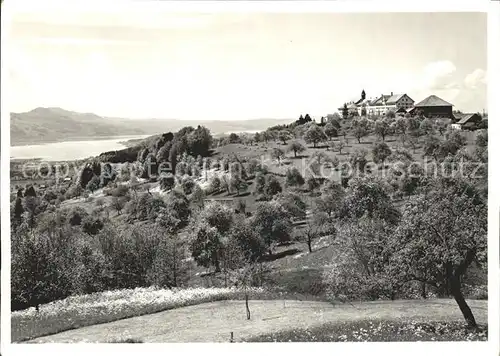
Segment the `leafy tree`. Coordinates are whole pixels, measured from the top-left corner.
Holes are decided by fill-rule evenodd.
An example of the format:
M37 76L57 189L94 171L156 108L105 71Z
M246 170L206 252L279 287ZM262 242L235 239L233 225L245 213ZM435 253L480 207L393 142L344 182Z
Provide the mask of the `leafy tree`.
M372 150L373 160L375 163L384 163L385 161L391 154L392 153L388 145L384 142L382 143L376 143L373 148Z
M325 152L315 151L310 159L315 160L320 166L322 163L330 160L330 158Z
M331 123L335 129L340 130L341 126L339 121L340 117L338 114L329 114L328 116L327 114L328 123Z
M74 226L81 225L82 222L88 215L87 211L80 207L75 207L68 212L67 218L70 225Z
M246 181L241 178L241 175L237 174L233 174L232 176L231 174L230 185L231 189L233 190L233 189L237 191L237 195L239 196L241 191L246 189L248 185L247 185Z
M197 263L205 267L214 266L217 273L221 270L220 265L224 248L228 243L227 239L234 219L232 211L225 205L218 203L209 203L201 213L199 220L196 224L195 229L194 238L191 244L191 248L192 256Z
M30 186L26 188L24 193L24 197L36 197L37 195L35 190L33 186L31 184Z
M352 167L357 170L361 172L364 172L365 167L368 162L367 157L367 151L363 149L359 150L354 151L350 157L350 162Z
M218 176L214 176L210 179L209 188L212 193L218 193L221 188L221 180Z
M139 162L144 163L146 159L149 154L150 153L149 148L145 148L141 150L140 150L138 154L137 159Z
M266 176L264 173L260 172L259 171L256 175L255 182L255 193L260 194L264 194L266 183Z
M425 139L424 144L423 152L424 156L431 157L432 157L437 161L439 160L439 156L441 152L440 147L441 149L441 141L436 137L432 135L430 135Z
M264 194L269 198L283 191L281 185L277 179L274 175L269 175L266 180L266 182L264 188Z
M483 130L479 131L476 137L476 145L479 147L483 148L487 148L488 144L488 131L486 130Z
M308 248L309 252L311 253L313 252L312 247L312 241L322 236L330 234L333 230L333 226L330 221L326 213L317 213L310 219L306 223L304 230L304 235Z
M406 118L397 118L395 121L394 125L395 131L398 134L402 135L406 135L407 131L407 123Z
M86 187L89 191L93 193L94 192L99 189L100 183L100 178L97 176L93 176L91 180L88 183Z
M390 110L389 109L386 113L386 118L391 119L395 119L396 117L396 115L394 111Z
M215 227L213 227L204 222L198 226L194 235L194 239L191 244L191 253L194 260L201 266L206 267L214 266L216 272L221 272L220 263L223 246L220 235Z
M152 262L151 266L147 271L147 277L146 277L148 284L160 287L177 287L186 276L186 271L183 267L182 261L185 252L182 243L176 234L169 234L165 235L159 228L157 233L162 235L158 242Z
M306 149L306 147L299 142L297 141L291 141L287 149L288 152L292 152L293 151L295 159L297 157L297 153L301 153L305 151Z
M361 143L361 139L369 134L369 127L368 120L364 119L356 119L352 121L352 131L354 136L358 141L358 143Z
M175 179L174 175L170 174L166 175L162 175L159 180L160 188L164 191L170 190L174 188L175 184Z
M408 139L408 141L413 150L413 154L414 152L415 154L418 147L419 140L418 136L412 135L410 135ZM416 131L414 132L418 132L420 131Z
M446 142L449 148L450 154L455 154L456 152L467 144L467 140L466 139L460 132L460 131L455 130L452 129L448 130L446 134L445 133Z
M391 130L390 125L388 120L384 119L383 120L379 120L375 122L374 130L375 134L381 138L382 138L382 141L385 141L385 137L389 134Z
M158 151L156 157L157 162L161 163L169 160L169 156L170 150L172 144L173 143L169 142L168 143L161 147Z
M11 234L11 256L11 306L12 310L25 309L34 305L38 311L39 305L67 297L70 293L70 283L63 273L69 271L66 269L62 269L55 259L55 255L50 247L51 243L47 234L40 234L30 233L26 230L20 229L15 234Z
M245 200L241 199L239 199L235 201L235 210L237 213L241 213L245 214L246 212L246 204Z
M90 235L95 235L104 227L104 223L102 219L98 216L93 214L94 215L89 215L84 218L82 222L82 231Z
M281 160L285 157L285 153L282 149L278 148L273 148L272 152L271 153L271 157L274 159L278 160L278 164L280 165L281 164Z
M308 143L313 143L314 149L318 145L316 144L325 140L326 136L322 129L316 124L313 123L307 130L304 135L304 140Z
M393 232L392 228L382 221L365 217L357 221L350 220L340 224L336 236L336 246L337 256L333 264L325 273L324 278L327 294L332 298L343 300L376 300L387 297L394 299L395 295L399 288L399 284L394 282L386 270L387 261L390 256L388 245L389 238Z
M303 177L299 171L296 167L292 167L292 168L287 170L286 175L286 185L289 186L300 186L304 185L305 181Z
M358 219L365 215L370 219L380 219L392 224L397 224L400 217L398 210L392 204L388 191L388 184L384 181L377 177L355 177L349 181L349 188L340 212L341 219L349 219L351 218Z
M420 131L420 123L418 119L414 117L410 117L406 119L407 133L408 131L410 135L416 137L420 136L421 132Z
M320 180L312 176L308 178L306 183L307 183L308 190L312 192L321 186L321 184Z
M346 103L344 103L344 105L342 109L342 116L344 120L348 119L349 115L349 111Z
M124 197L113 197L112 200L112 207L117 211L118 215L121 215L121 213L125 205L126 201Z
M171 165L172 173L174 176L176 173L176 169L178 158L178 156L180 152L180 148L181 144L177 142L174 142L172 145L171 149L170 147L169 157L169 161Z
M254 141L257 142L262 142L263 140L262 134L258 132L257 131L254 135Z
M428 118L425 118L425 119L421 121L419 128L419 129L423 135L428 135L433 134L435 130L433 122Z
M179 229L187 225L189 221L191 214L191 210L189 206L189 200L183 192L173 189L168 195L166 199L165 208L171 212L176 218L180 220Z
M14 222L16 226L19 226L21 224L22 220L22 216L24 212L24 208L23 206L22 199L18 196L16 199L13 211L14 212L13 221Z
M483 203L476 203L473 197L448 189L443 189L424 196L419 196L412 200L405 206L401 223L392 241L394 252L392 263L395 275L403 281L414 280L425 282L438 288L449 287L453 296L469 326L475 327L476 323L473 313L464 298L462 290L462 278L468 269L474 261L485 266L487 255L487 206Z
M288 214L292 217L300 220L306 218L306 205L302 198L301 198L299 194L291 192L280 193L276 198L276 201L278 201Z
M280 130L278 134L279 139L284 143L282 144L286 145L287 142L285 142L291 138L291 135L289 131L285 130Z
M345 140L343 141L339 141L337 145L336 146L337 150L338 148L339 154L342 154L342 149L346 147L346 142Z
M257 204L255 213L252 217L251 223L255 230L263 239L270 254L272 254L272 244L275 242L282 242L289 241L292 230L292 223L289 215L280 203L274 200L269 202L261 202Z
M190 195L192 193L196 183L194 182L193 178L192 178L188 176L184 176L182 180L181 185L183 190L186 195Z
M195 157L199 155L203 157L208 156L210 148L212 144L212 136L208 128L199 125L196 129L187 135L188 153Z
M324 132L326 135L330 140L338 136L338 128L333 125L334 124L330 122L326 124L324 128Z
M488 129L488 118L483 117L481 121L478 123L476 127L479 129Z
M253 262L258 260L266 252L266 246L264 241L260 235L259 235L249 219L238 217L232 226L229 233L231 238L237 245L242 252L245 258L245 260Z
M343 201L345 196L345 192L341 185L336 182L332 181L323 188L320 196L314 200L314 210L319 213L327 213L328 217L332 217L336 215L340 210L343 204Z
M195 184L191 194L188 197L190 204L201 209L204 207L205 199L205 193L203 189L201 188L199 184Z
M441 120L437 120L436 125L436 129L442 137L446 131L447 125Z

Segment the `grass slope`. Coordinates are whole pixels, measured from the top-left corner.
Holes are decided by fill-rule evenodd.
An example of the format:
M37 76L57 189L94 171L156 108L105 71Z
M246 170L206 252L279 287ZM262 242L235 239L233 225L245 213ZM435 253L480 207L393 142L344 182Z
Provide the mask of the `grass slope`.
M295 329L311 329L320 328L326 325L330 328L343 324L369 322L399 323L404 322L435 322L460 323L463 318L453 300L429 300L384 301L334 305L326 302L305 302L290 300L250 300L251 320L246 320L245 301L222 301L185 307L166 311L68 331L53 335L34 339L31 343L40 343L55 342L59 343L78 342L115 342L130 339L142 342L229 342L230 332L234 332L234 341L242 341L271 333L286 332ZM487 301L469 301L479 323L483 324L487 322Z

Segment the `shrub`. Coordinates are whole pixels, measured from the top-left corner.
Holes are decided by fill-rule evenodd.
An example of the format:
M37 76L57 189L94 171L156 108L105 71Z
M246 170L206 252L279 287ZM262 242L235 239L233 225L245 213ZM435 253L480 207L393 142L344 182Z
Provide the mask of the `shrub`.
M217 176L213 176L210 180L209 187L209 191L212 193L216 193L220 191L221 187L221 179Z
M301 186L305 183L304 179L297 168L293 166L293 168L287 170L286 175L286 185L289 186Z
M79 207L74 207L76 208L71 209L68 214L67 217L69 223L74 226L79 225L81 225L82 221L88 216L88 214L83 208Z
M269 175L266 181L265 187L264 188L264 192L268 197L272 197L282 191L282 189L281 185L277 179L274 175Z
M184 176L181 183L182 188L185 194L188 195L192 193L195 186L195 182L194 182L193 178L192 178L188 176Z

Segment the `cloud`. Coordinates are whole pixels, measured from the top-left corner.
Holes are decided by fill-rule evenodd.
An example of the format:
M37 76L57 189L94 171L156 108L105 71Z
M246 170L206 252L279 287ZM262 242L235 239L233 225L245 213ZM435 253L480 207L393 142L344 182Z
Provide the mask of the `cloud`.
M464 82L465 87L471 89L475 89L479 86L483 84L487 84L487 75L486 71L480 68L476 68L472 73L470 73L465 77Z
M432 62L425 66L423 72L423 82L425 88L432 90L444 90L455 89L459 87L459 84L453 80L453 76L456 71L456 67L451 61L447 60Z

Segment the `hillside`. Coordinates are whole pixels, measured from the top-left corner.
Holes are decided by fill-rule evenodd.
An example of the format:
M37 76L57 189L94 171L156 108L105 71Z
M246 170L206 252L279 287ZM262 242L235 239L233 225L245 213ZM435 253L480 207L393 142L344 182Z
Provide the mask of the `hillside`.
M41 343L54 342L61 343L84 342L121 342L125 339L132 339L147 343L168 342L227 342L232 331L237 342L253 337L296 329L305 329L324 328L333 325L344 329L352 323L363 321L367 324L384 324L395 323L407 320L433 322L459 322L461 318L460 312L451 299L441 299L439 300L419 300L385 301L338 304L333 305L327 302L319 302L288 300L251 300L249 304L252 314L252 320L245 320L244 301L219 301L191 306L95 325L83 327L33 339L28 343ZM487 319L486 301L471 301L481 323L485 323ZM412 340L425 339L417 332L413 332ZM436 333L430 336L438 336Z
M80 113L69 111L59 108L37 108L31 111L23 113L11 113L11 145L18 145L64 141L87 138L102 138L112 136L155 134L162 132L175 131L185 126L196 126L201 122L193 120L155 119L134 119L103 117L90 113ZM214 133L263 130L270 126L288 123L289 119L256 119L254 120L230 121L206 121L202 123Z

